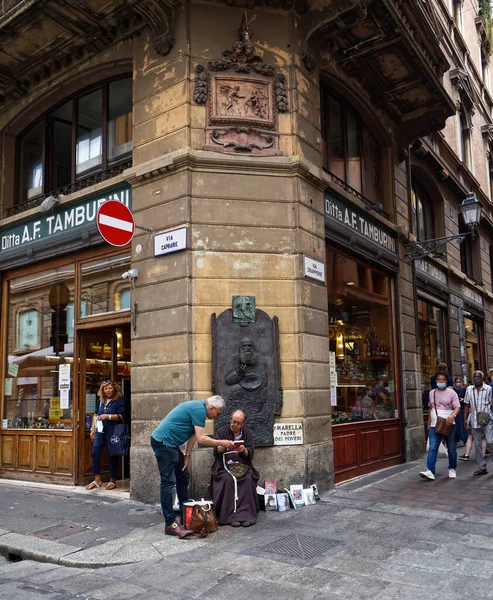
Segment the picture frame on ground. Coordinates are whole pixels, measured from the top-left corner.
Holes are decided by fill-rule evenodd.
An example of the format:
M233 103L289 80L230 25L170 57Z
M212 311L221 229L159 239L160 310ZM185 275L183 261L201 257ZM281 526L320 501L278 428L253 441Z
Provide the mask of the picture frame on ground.
M268 511L276 511L277 507L276 494L266 494L265 497L265 510Z
M287 493L278 493L276 496L277 504L277 508L279 512L285 512L289 510L290 510L290 508L289 497Z
M297 509L297 505L293 496L290 490L286 488L284 488L284 490L287 494L288 495L291 508L295 510Z
M271 495L276 493L277 489L277 483L274 481L267 481L266 479L264 487L266 495Z
M301 485L290 485L290 492L292 493L294 500L298 507L299 506L303 506L304 504L304 500L302 494L303 486Z
M305 506L310 505L316 504L315 498L314 497L314 493L312 488L303 488L302 493L303 501Z

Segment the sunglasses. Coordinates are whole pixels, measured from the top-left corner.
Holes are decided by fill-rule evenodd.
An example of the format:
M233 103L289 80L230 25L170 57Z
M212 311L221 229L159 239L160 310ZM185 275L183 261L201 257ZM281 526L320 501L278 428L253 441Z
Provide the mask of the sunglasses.
M102 385L107 386L105 385L113 384L113 381L109 380L105 381L104 382L103 380Z

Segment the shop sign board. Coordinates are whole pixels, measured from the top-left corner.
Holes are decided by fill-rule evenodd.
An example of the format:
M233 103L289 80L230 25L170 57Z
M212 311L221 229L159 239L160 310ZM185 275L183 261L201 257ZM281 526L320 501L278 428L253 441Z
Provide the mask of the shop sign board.
M316 260L308 256L304 255L303 258L303 272L305 277L324 283L325 283L326 279L325 274L325 263Z
M300 422L293 423L286 422L282 423L274 423L274 445L298 445L303 444L303 424Z
M97 225L100 234L107 243L117 247L122 247L128 244L133 238L135 230L135 222L131 211L121 202L114 200L108 200L99 207L97 215Z
M432 263L421 259L415 260L416 269L425 275L429 278L443 285L443 286L447 286L447 274L442 270Z
M154 255L159 256L168 254L187 249L187 227L183 227L157 234L154 239Z
M482 307L483 307L483 299L482 295L472 288L467 287L469 286L462 285L462 293L464 298Z
M325 192L325 218L327 222L335 222L359 236L372 244L393 254L397 254L397 245L396 236L373 221L369 220L365 214L357 209L349 206L342 198L330 192Z
M59 205L54 210L47 213L39 213L27 219L4 228L0 230L0 256L5 256L8 252L25 247L29 247L49 241L69 233L75 230L82 230L96 227L96 218L99 207L109 200L115 200L124 204L127 208L131 209L131 187L125 184L102 191L87 197L82 200Z

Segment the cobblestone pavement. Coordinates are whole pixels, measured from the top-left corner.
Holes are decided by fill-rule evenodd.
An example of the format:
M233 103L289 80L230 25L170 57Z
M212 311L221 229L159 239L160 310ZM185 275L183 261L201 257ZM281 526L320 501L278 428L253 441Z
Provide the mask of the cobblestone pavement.
M475 462L459 463L457 480L448 480L447 461L439 458L435 483L419 478L424 462L404 464L345 484L324 495L318 504L285 513L260 513L258 525L249 529L224 527L205 540L180 541L162 534L162 519L157 509L100 493L82 494L43 488L28 488L3 482L0 487L0 548L37 553L39 559L53 562L25 560L15 562L0 561L0 598L31 600L114 599L225 600L233 597L312 600L371 599L381 600L460 599L471 597L493 600L492 572L493 568L493 467L488 475L474 478ZM65 535L55 541L43 538L40 530L56 524ZM86 526L81 530L70 529L66 524Z

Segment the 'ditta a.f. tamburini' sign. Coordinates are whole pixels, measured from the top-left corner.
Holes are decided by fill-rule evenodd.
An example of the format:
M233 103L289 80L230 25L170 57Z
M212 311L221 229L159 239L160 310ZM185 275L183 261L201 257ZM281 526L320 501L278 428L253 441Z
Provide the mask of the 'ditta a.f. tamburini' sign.
M85 198L79 201L59 205L54 210L44 214L43 213L4 228L0 232L0 252L2 253L32 244L50 240L55 236L66 234L72 231L92 227L96 228L96 218L99 207L108 200L116 200L122 202L131 210L131 187L127 185L122 185Z

